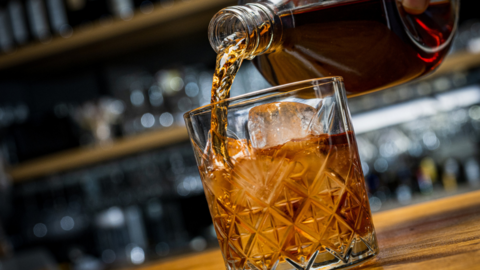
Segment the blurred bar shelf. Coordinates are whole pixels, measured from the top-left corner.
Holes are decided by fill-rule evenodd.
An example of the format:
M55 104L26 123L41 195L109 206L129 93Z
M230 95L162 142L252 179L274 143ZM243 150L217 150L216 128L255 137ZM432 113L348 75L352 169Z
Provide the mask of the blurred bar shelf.
M41 66L55 67L65 63L74 64L86 57L93 59L107 55L120 55L129 50L143 46L155 44L159 42L167 41L199 30L206 29L211 18L219 9L237 3L231 0L188 0L176 2L172 7L161 7L158 3L150 14L144 14L137 11L131 20L125 21L118 18L111 19L108 23L96 22L84 27L75 28L72 36L68 38L56 37L46 43L39 42L27 45L7 54L0 55L0 70L6 71L19 67L31 69L30 64L37 64ZM65 58L59 60L55 58ZM40 62L40 60L50 60Z
M462 71L466 70L480 66L480 52L476 53L465 51L461 51L448 55L444 62L440 66L436 71L423 79L421 80L426 80L442 75L458 71Z
M128 155L147 150L169 145L175 143L188 141L188 135L185 127L178 127L165 130L152 131L147 133L120 139L107 146L97 146L90 148L82 148L69 150L27 162L12 167L8 172L14 181L18 182L65 171ZM474 54L467 52L461 52L449 56L437 71L425 78L430 79L447 73L465 70L475 67L480 66L480 53ZM193 0L189 3L198 3Z
M107 145L99 145L68 150L26 162L11 168L7 171L12 178L14 182L20 182L51 174L58 173L77 168L137 153L139 152L170 145L188 140L188 135L185 127L173 127L171 128L147 132L134 136L122 138Z

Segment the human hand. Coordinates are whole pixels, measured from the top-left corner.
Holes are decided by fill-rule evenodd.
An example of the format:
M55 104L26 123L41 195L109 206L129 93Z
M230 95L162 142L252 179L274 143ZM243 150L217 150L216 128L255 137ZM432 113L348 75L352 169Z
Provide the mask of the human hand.
M415 15L417 15L422 13L427 9L430 2L430 0L402 0L402 4L406 12Z

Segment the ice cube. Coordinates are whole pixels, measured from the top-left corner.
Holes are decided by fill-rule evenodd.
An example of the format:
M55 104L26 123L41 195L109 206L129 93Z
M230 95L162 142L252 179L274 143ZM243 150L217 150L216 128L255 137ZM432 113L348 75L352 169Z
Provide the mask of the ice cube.
M257 106L251 109L249 113L248 124L248 128L252 146L257 149L268 148L283 144L293 139L299 139L304 138L310 134L309 125L316 113L316 109L308 105L295 102L276 102Z

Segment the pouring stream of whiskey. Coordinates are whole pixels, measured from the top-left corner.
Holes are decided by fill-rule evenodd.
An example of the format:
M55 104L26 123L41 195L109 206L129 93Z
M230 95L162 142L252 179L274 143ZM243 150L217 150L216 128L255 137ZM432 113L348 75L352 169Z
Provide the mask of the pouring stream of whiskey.
M210 136L213 153L216 156L221 160L218 160L226 165L229 161L227 146L227 129L228 125L227 116L227 110L228 104L225 102L221 102L230 97L230 91L235 77L243 61L246 47L246 41L245 37L239 37L235 34L231 37L227 37L224 42L224 46L219 51L217 57L211 92L211 105L212 103Z

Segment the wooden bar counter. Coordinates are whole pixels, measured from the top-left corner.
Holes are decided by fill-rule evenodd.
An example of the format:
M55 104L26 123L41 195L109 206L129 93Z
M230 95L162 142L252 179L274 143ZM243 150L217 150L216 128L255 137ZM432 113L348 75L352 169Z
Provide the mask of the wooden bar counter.
M380 248L380 252L375 259L354 269L394 270L399 269L431 269L435 270L454 269L480 269L480 191L476 191L465 194L379 213L373 216ZM214 250L198 254L176 258L159 263L135 268L145 270L225 270L220 250Z

